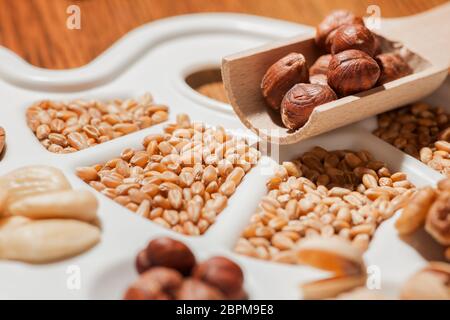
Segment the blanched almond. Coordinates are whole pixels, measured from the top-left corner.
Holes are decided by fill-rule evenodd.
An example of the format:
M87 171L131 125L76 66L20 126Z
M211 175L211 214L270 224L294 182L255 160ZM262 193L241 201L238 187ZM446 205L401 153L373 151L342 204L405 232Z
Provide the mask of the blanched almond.
M10 204L7 211L12 215L27 217L33 219L52 219L59 218L80 220L89 222L95 220L97 216L96 214L98 205L96 197L90 192L86 190L68 190L64 191L59 191L31 196L18 200Z
M49 166L40 165L36 166L28 166L17 169L1 177L0 178L0 189L4 189L8 190L8 195L6 203L8 204L28 196L43 193L54 191L69 190L71 187L68 181L62 172L58 169Z
M5 232L0 232L0 259L16 260L33 263L45 263L58 260L76 255L90 248L100 241L100 230L96 227L86 223L74 220L66 220L50 219L48 220L34 221Z
M31 220L25 217L17 216L11 216L9 217L1 218L0 221L0 232L8 231L30 222Z

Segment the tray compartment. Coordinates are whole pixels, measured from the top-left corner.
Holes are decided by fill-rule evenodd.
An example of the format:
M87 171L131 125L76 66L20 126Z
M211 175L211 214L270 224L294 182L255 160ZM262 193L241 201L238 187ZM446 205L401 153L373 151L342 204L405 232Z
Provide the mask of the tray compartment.
M257 162L260 156L259 151L251 147L245 139L235 137L228 133L221 127L206 127L203 123L193 122L185 114L177 115L177 121L164 127L164 132L148 135L143 140L141 148L126 148L117 156L106 162L76 169L78 176L90 184L93 188L139 215L165 227L184 234L194 236L204 234L217 217L226 207L229 199L234 193L244 177Z
M406 172L412 183L408 183L400 174L393 175L392 180L384 178L384 182L389 181L389 193L396 192L383 200L388 194L380 195L374 194L374 189L384 193L378 185L378 179L370 179L370 174L363 181L366 186L360 189L362 175L357 173L358 177L353 176L353 192L347 191L345 196L334 194L345 191L341 189L330 189L334 187L348 188L348 182L343 180L337 184L333 181L321 182L317 184L330 184L327 189L323 187L310 186L307 182L293 178L291 173L287 174L286 167L282 170L278 169L277 177L284 176L284 184L279 177L270 179L269 189L278 191L269 191L269 197L264 197L259 204L260 208L251 219L251 223L244 230L242 236L237 243L235 249L238 252L263 259L289 263L296 263L294 248L296 242L307 236L321 235L330 236L335 233L345 237L349 236L355 244L365 250L375 231L382 222L392 217L399 208L398 201L402 199L400 194L413 186L412 182L417 185L432 184L439 178L427 179L414 169L414 164L403 161L403 154L396 150L387 156L368 140L377 140L369 134L355 130L342 130L298 145L299 148L280 148L279 163L289 160L295 159L313 146L321 146L330 151L338 149L354 151L360 158L358 151L369 148L375 160L384 162L392 175L397 171ZM302 175L315 180L319 173L311 173L311 167L317 163L310 164L306 162L306 167L301 165ZM347 202L350 210L340 213L342 199ZM316 200L311 194L322 194L322 200ZM364 190L369 188L372 183L376 184L370 193ZM364 197L355 200L361 193L365 193L370 200ZM377 165L377 170L385 165L374 163L368 166ZM309 208L303 208L312 202L317 203ZM361 216L356 215L356 211L365 213ZM290 162L290 167L299 168ZM349 220L342 221L339 215ZM270 184L281 184L280 186L270 186ZM303 164L308 160L302 157ZM319 206L324 210L316 211ZM279 189L289 189L282 192ZM338 202L336 197L342 197ZM292 177L287 180L287 175ZM362 165L353 164L357 167ZM379 178L383 176L378 173Z
M155 103L152 96L148 93L138 98L101 100L85 100L79 99L65 102L46 100L37 102L27 108L26 113L26 122L41 144L49 151L55 153L71 153L79 151L158 124L167 120L169 107Z

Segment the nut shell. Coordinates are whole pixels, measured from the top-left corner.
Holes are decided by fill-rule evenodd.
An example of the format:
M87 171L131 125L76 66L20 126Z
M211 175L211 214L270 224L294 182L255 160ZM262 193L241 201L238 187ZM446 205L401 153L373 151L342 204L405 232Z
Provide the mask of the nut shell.
M327 85L327 75L329 64L331 60L332 56L331 54L326 54L328 55L323 55L319 57L316 61L311 67L309 71L310 77L310 83L312 84L316 84Z
M375 38L370 30L363 25L357 24L350 25L346 25L339 27L336 31L334 35L332 44L331 49L332 55L343 51L352 49L364 51L369 55L373 57L376 52L377 48L377 43Z
M296 53L291 53L276 62L268 69L263 78L261 84L261 88L263 96L270 107L275 110L279 110L282 99L288 90L297 83L308 82L308 70L305 58L302 54Z
M381 72L380 76L378 80L378 85L382 85L408 75L412 74L413 71L406 61L402 57L397 54L393 53L387 53L376 56L375 60L376 60L380 67Z
M340 96L344 96L356 93L370 89L376 84L380 74L380 69L376 61L363 51L357 50L347 50L336 54L332 58L329 65L329 69L327 75L328 79L328 83L333 90Z
M166 300L173 299L176 291L182 286L183 278L181 274L175 270L162 267L155 267L141 275L135 283L130 286L124 296L124 300Z
M197 279L189 278L184 281L179 289L176 294L176 299L179 300L224 300L225 296L216 288L205 283Z
M238 296L237 293L241 292L244 280L244 276L240 267L232 261L223 257L213 257L196 266L193 272L193 277L198 279L221 290L226 296Z
M337 99L337 96L329 86L314 84L297 84L290 90L286 94L282 102L281 113L283 124L290 129L297 129L304 125L308 120L310 115L315 107Z
M190 249L182 242L166 237L162 237L151 241L146 248L147 256L149 262L151 266L160 266L175 269L185 276L190 275L191 272L196 263L195 257Z
M336 29L343 25L352 24L359 24L364 25L362 18L356 16L349 11L345 10L337 10L332 12L327 16L324 19L316 28L316 35L315 39L316 43L320 48L324 49L328 52L331 52L331 47Z

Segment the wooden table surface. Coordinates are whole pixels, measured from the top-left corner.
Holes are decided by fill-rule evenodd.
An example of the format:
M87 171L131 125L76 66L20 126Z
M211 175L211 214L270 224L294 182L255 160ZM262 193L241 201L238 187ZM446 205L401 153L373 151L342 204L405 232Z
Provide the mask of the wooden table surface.
M423 11L445 2L445 0L331 0L127 0L85 0L81 1L57 0L0 0L0 44L13 50L33 65L46 68L57 69L73 68L86 64L106 49L119 38L132 29L154 20L170 16L198 12L239 12L271 17L307 24L315 25L331 10L337 8L346 8L365 16L367 5L374 4L380 6L382 17L392 17L409 15ZM81 30L71 30L66 27L66 21L69 15L65 10L72 4L78 5L81 11Z

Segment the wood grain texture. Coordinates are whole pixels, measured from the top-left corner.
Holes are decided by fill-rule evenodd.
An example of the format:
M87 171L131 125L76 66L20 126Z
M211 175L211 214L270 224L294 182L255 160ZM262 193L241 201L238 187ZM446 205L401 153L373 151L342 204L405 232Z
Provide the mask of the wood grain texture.
M0 0L0 44L13 50L33 65L53 69L61 69L79 67L89 62L105 50L119 38L132 29L149 22L169 16L200 12L233 12L253 14L313 25L317 24L330 10L338 8L347 8L360 15L365 15L367 6L371 4L379 5L383 17L394 17L414 14L431 8L448 1L442 0L279 0L113 0ZM71 30L66 27L67 6L77 4L81 10L81 30Z

